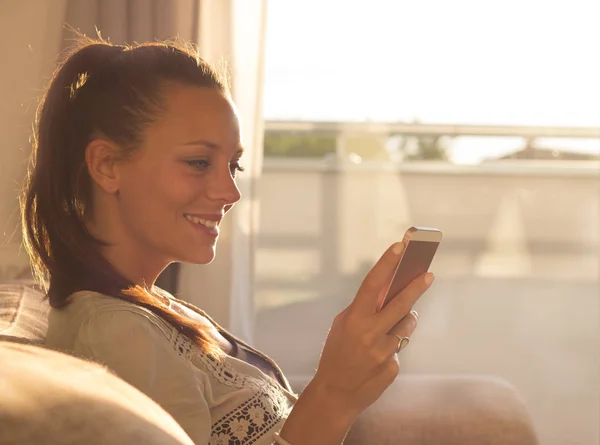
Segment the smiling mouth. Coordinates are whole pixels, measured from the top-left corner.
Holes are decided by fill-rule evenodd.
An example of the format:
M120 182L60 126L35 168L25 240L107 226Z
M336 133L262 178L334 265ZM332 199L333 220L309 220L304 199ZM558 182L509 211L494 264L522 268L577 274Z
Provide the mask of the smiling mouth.
M187 215L184 215L187 220L195 224L204 226L211 229L217 228L219 225L219 221L209 220L202 219L191 215L185 214Z

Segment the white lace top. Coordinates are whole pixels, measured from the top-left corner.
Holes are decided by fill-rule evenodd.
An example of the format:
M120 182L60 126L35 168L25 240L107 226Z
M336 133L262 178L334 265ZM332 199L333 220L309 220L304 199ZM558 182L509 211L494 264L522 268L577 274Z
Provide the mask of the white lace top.
M258 368L235 357L228 356L220 362L205 353L168 323L148 310L128 302L93 292L78 292L72 296L72 303L64 309L51 309L49 316L49 324L46 345L99 361L105 364L123 379L152 398L171 414L197 445L217 445L242 444L271 445L274 440L274 433L279 431L297 399L280 369L271 359L225 331L199 309L168 296L208 319L224 334L272 365L277 380L270 377Z

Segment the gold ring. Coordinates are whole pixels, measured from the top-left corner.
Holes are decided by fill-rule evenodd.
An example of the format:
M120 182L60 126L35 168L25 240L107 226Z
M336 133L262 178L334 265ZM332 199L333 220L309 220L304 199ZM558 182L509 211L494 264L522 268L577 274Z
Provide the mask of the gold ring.
M398 353L408 345L410 341L409 337L403 337L397 334L393 333L391 334L397 337L399 341L397 349L396 348L396 353Z

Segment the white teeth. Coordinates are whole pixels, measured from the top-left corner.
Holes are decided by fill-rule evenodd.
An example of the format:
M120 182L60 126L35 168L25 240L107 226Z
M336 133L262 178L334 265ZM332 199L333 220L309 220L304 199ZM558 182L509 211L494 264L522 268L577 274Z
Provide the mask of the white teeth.
M199 218L189 215L186 214L185 217L186 219L195 224L198 224L202 221Z
M205 226L209 228L214 228L218 226L218 222L217 221L201 219L191 215L186 214L185 217L186 219L195 224L200 224Z
M209 228L214 228L218 225L217 221L206 220L202 220L199 222Z

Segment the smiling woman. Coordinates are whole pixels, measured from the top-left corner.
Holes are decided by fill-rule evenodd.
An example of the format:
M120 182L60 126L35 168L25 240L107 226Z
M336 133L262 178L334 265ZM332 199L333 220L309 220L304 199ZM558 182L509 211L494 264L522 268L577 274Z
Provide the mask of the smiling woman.
M51 308L45 344L100 361L167 409L197 443L206 443L215 430L210 417L223 418L240 407L236 405L259 387L256 407L273 414L253 432L259 438L282 421L295 397L279 368L268 358L225 331L200 310L177 299L154 285L159 273L172 262L203 264L213 261L221 219L241 197L236 182L242 155L238 117L224 78L189 47L171 42L119 47L100 40L83 39L58 68L40 104L32 156L22 202L23 237L38 279L46 288ZM246 357L240 369L233 369L229 356ZM213 387L207 394L197 384L203 380ZM219 435L228 435L228 424L220 426ZM227 393L232 400L229 404L218 401ZM253 384L238 384L252 378ZM234 382L237 394L231 397Z
M404 246L400 242L388 250L366 278L353 303L334 320L316 377L298 398L276 362L226 331L200 309L179 300L154 284L160 272L172 262L203 264L213 261L221 220L241 197L236 181L243 153L238 116L226 85L217 72L189 48L174 43L152 43L119 47L100 40L84 41L59 66L40 104L31 162L22 203L23 236L39 281L47 288L50 307L46 345L100 361L167 410L196 444L231 443L266 445L288 441L297 444L340 444L359 413L375 401L398 375L398 340L412 335L418 320L411 307L432 282L421 276L381 311L376 311L376 298L395 268Z
M47 284L50 304L57 308L65 306L73 292L87 290L107 294L138 304L163 317L206 350L216 350L214 341L192 322L168 310L160 299L152 298L152 286L160 272L173 260L208 263L214 256L215 237L194 228L184 216L189 213L209 214L217 222L240 197L231 172L239 163L239 127L236 114L223 78L184 45L151 44L134 47L115 46L99 41L82 40L80 46L57 71L39 107L36 138L23 203L24 236L38 279ZM197 138L198 134L219 146L218 151L184 144ZM191 157L206 163L201 167L188 164Z

